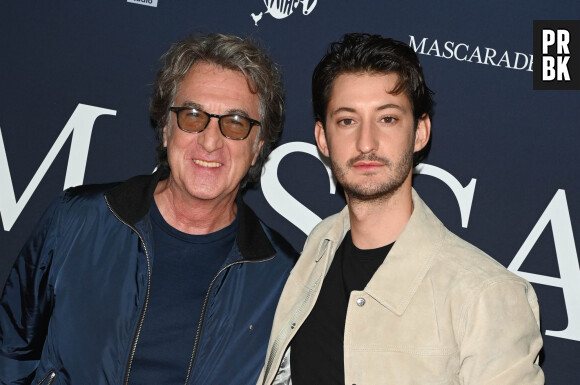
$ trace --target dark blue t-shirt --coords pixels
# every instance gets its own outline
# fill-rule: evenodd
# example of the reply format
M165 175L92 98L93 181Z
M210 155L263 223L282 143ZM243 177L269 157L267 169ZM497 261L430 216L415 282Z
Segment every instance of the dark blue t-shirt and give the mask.
M235 242L238 225L238 219L225 228L207 235L193 235L181 232L170 226L162 217L154 201L151 207L154 248L149 304L131 370L130 383L136 385L148 384L167 385L183 384L185 381L204 299L210 283L222 267Z

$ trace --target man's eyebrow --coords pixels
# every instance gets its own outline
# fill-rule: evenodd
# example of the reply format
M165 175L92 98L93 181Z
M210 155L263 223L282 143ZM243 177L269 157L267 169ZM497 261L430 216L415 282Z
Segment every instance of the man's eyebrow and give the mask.
M385 104L380 106L376 108L376 111L379 111L387 109L397 109L403 112L407 111L406 110L405 108L400 106L396 104L388 103L390 104ZM330 112L330 116L333 116L341 112L347 112L356 113L356 109L349 107L340 107Z
M333 116L341 112L350 112L354 113L357 111L353 108L347 107L340 107L330 112L330 116Z
M407 111L406 110L405 108L399 105L390 103L378 107L376 110L378 111L392 108L397 109L403 112Z
M247 111L246 111L242 109L228 109L226 112L226 114L231 114L242 115L248 117L250 116Z
M200 110L205 112L212 113L214 112L206 111L206 110L203 106L198 103L191 101L187 100L182 103L183 108L184 107L191 108ZM237 108L234 108L226 110L225 114L232 114L241 115L249 117L250 116L247 111Z
M196 109L203 110L203 107L199 104L195 102L187 100L183 102L182 101L182 106L185 107L192 108Z

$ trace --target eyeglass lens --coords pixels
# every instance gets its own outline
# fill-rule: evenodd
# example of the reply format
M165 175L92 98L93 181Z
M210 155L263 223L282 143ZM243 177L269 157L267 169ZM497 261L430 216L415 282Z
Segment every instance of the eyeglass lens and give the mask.
M249 119L241 115L232 114L219 117L219 123L222 133L226 136L233 139L240 139L247 136L252 125ZM180 127L188 131L197 132L204 130L209 123L211 116L206 112L194 109L185 109L179 111L178 116Z

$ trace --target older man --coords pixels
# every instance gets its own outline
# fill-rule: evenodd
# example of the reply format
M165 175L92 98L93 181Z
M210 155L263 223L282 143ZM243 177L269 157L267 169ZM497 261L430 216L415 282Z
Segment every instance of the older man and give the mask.
M0 307L0 379L3 384L247 384L256 382L265 354L275 307L284 282L297 256L291 246L279 235L262 223L240 197L241 188L258 179L264 162L281 132L283 121L283 88L277 66L252 42L237 37L213 34L188 38L172 46L162 59L151 103L151 117L158 133L158 167L154 175L138 176L118 185L81 186L66 191L52 204L20 254L6 284Z
M424 158L431 131L432 98L416 54L407 44L376 35L350 34L332 46L314 71L312 89L315 118L315 136L320 152L330 158L333 173L344 189L347 205L343 211L322 221L310 234L302 254L285 287L277 310L264 372L258 383L304 385L327 384L369 385L386 384L406 385L429 384L497 385L544 384L544 376L536 361L542 344L537 299L531 284L513 274L481 251L449 232L412 188L412 167Z

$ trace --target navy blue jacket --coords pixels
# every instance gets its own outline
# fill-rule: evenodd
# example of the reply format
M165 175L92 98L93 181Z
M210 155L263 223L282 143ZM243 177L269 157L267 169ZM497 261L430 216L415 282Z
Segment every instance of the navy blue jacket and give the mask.
M18 257L6 283L0 305L0 380L2 384L126 384L129 379L134 353L139 342L139 334L147 309L151 271L154 267L154 260L149 210L156 184L167 172L157 172L152 175L135 177L120 185L81 186L67 190L49 207ZM189 368L184 368L189 384L255 384L263 364L276 305L286 279L297 257L297 253L281 236L261 223L251 209L238 199L239 228L236 242L228 258L228 265L217 274L207 292L200 320L191 320L191 333L197 332Z

